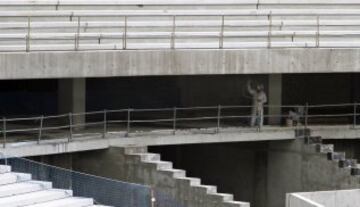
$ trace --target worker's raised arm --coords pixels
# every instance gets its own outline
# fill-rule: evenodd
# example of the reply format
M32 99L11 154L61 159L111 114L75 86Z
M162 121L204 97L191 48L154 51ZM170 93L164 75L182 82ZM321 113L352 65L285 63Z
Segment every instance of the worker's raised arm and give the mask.
M251 95L255 94L255 90L253 89L251 85L251 81L248 81L247 84L247 89L248 91Z

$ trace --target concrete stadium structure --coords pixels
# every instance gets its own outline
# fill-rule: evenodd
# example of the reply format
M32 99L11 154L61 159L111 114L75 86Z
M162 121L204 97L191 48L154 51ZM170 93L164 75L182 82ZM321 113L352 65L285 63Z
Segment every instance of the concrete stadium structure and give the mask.
M360 2L356 0L221 0L178 0L174 1L156 0L10 0L0 2L0 110L2 118L1 152L12 156L27 157L54 165L115 179L147 185L169 193L181 206L198 207L232 207L237 206L274 207L285 206L287 193L359 188L360 167L355 160L360 159L359 143L360 63ZM246 91L246 82L251 81L265 85L268 101L265 110L265 127L249 128L251 98ZM300 125L289 126L289 111L304 107Z
M11 166L5 165L1 165L0 168L0 187L1 195L0 204L3 206L26 206L39 207L44 206L48 207L53 206L83 206L100 207L103 205L94 205L94 201L92 199L72 197L72 191L67 190L53 189L52 187L52 183L32 180L30 174L11 172Z

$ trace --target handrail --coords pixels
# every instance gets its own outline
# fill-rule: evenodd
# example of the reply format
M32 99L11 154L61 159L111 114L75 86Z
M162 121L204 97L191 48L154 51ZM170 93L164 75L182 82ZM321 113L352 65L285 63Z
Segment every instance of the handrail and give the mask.
M204 123L216 122L216 133L219 133L223 126L223 121L236 120L241 120L246 121L252 117L250 113L252 106L248 105L219 105L217 106L179 107L172 107L145 109L127 109L107 110L73 113L45 116L21 117L8 119L4 117L2 120L2 125L3 147L5 148L9 140L9 135L18 133L28 135L33 133L37 133L37 143L41 143L44 138L44 132L53 131L60 134L69 130L69 143L73 139L77 129L88 127L101 127L90 133L98 134L101 133L104 139L106 135L113 124L119 124L123 126L123 130L126 131L125 136L129 136L132 130L134 124L169 123L163 126L168 126L173 135L180 129L179 123L186 122L205 121ZM309 120L320 118L337 118L341 117L346 118L352 125L354 130L357 125L357 119L359 116L358 109L359 103L338 103L340 104L290 105L264 105L265 109L277 108L295 111L300 108L303 113L298 113L298 117L296 121L303 123L305 128L309 127ZM283 112L279 114L266 114L262 117L269 119L275 118L278 119L291 119L289 115ZM338 109L341 111L335 113L319 113L319 110ZM88 122L74 122L77 116L88 118ZM21 123L31 121L31 125L16 125L16 121ZM112 115L119 115L123 118L116 117L111 119ZM309 109L315 110L315 113L309 113ZM295 127L288 126L289 130ZM53 123L47 121L54 119ZM262 131L260 126L257 131Z
M178 16L176 17L195 16L217 17L226 16L262 16L266 17L270 16L360 16L360 9L313 9L301 10L301 12L297 9L261 9L263 10L251 9L246 10L242 9L237 10L233 9L231 10L169 10L165 12L161 10L108 10L104 11L92 10L74 10L68 11L64 10L58 11L46 11L48 10L40 11L0 11L0 17L65 17L69 18L88 17L125 17L123 16L132 17L169 17Z
M251 5L255 6L278 5L339 5L356 5L360 3L355 0L343 0L338 2L334 1L315 0L311 1L301 0L288 2L284 1L255 0L244 0L240 1L236 0L211 0L205 1L183 0L174 0L170 1L166 0L147 1L141 0L133 1L135 0L97 0L87 1L79 0L75 1L63 0L47 0L37 1L15 0L0 0L0 5L9 6L59 6L102 6L100 5L109 6L140 6L138 5L147 6L198 6L203 5L208 6L231 5L231 6L238 5Z
M0 11L0 17L25 17L28 21L22 25L25 30L23 33L5 33L0 35L0 40L5 41L15 41L15 43L2 45L0 51L26 51L71 50L91 50L146 49L163 48L176 49L181 48L198 49L217 48L215 49L253 48L312 47L316 48L323 47L359 47L354 41L344 42L325 42L321 40L324 37L338 38L355 37L360 36L360 30L334 31L326 30L322 31L321 26L326 25L319 16L332 16L336 15L351 16L360 16L360 9L331 10L327 9L305 10L304 11L275 9L265 10L260 10L170 10L166 12L159 10L146 10L142 11L126 10L117 11L113 10L99 11L21 11ZM268 19L263 26L269 25L266 31L229 31L225 28L234 23L231 16L266 16ZM68 17L72 26L77 31L67 32L54 32L48 33L33 31L36 28L41 28L39 25L33 28L33 24L40 24L35 21L36 17ZM162 25L172 30L170 31L153 31L153 29L139 32L129 31L129 28L134 27L129 19L131 17L170 17L169 21L161 20L162 24L167 21L167 25ZM121 17L121 30L114 32L86 32L89 21L81 17ZM180 24L185 21L180 18L185 16L200 17L204 16L211 17L215 17L219 20L212 20L213 26L219 31L180 31L175 28L186 26ZM305 16L314 17L314 20L306 20L314 30L294 31L289 31L275 30L274 27L279 26L288 26L283 23L289 20L272 20L276 16ZM129 40L135 39L142 39L147 40L160 39L168 43L157 43L152 45L147 42L137 45L134 43L128 44ZM244 41L232 42L228 44L227 39L250 38L266 38L265 42L252 42ZM184 39L207 39L206 42L191 44L176 41ZM280 41L274 40L272 37L288 38L290 40ZM66 41L57 45L51 42ZM148 27L157 28L156 23ZM300 39L309 37L305 41ZM239 27L236 24L230 27ZM59 29L62 27L50 27ZM48 41L45 45L42 41ZM294 40L294 38L301 38L298 40ZM34 39L37 43L32 43ZM187 19L186 22L192 22ZM197 19L196 22L202 22Z

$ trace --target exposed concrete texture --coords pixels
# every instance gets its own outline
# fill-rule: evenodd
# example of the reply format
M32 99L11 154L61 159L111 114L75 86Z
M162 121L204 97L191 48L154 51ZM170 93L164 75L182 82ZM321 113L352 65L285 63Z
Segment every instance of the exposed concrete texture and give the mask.
M214 144L188 145L167 146L159 147L149 147L150 152L160 153L164 160L172 161L176 168L186 169L187 175L194 177L200 177L205 183L217 186L219 191L229 193L233 193L235 200L249 201L252 207L266 207L266 200L267 194L266 190L267 152L267 142L248 143Z
M59 139L43 140L38 145L37 141L32 141L12 143L8 143L5 148L0 148L0 152L10 155L22 157L25 156L33 156L55 154L75 152L102 149L106 149L112 146L120 147L131 146L150 146L165 145L188 144L213 143L236 142L255 141L278 140L284 140L295 139L295 134L293 130L279 131L267 131L257 132L256 130L239 132L236 128L230 129L223 129L221 133L214 133L214 129L210 130L190 130L178 131L175 136L167 131L162 133L158 131L150 132L148 134L138 133L131 134L130 137L125 137L125 133L108 133L105 140L100 133L78 134L68 143L69 137L59 137Z
M282 104L282 75L280 74L270 74L269 77L269 82L268 87L269 85L268 92L268 105L272 106L276 106L274 107L270 107L268 113L271 116L279 116L283 113L281 107L275 107L277 106L281 106ZM273 124L277 125L281 123L281 117L269 117L269 124Z
M77 52L45 52L23 53L0 53L0 67L3 71L0 75L0 79L52 78L97 77L122 76L168 75L189 75L212 74L249 74L284 73L314 73L337 72L359 72L360 58L360 49L253 49L251 50L144 50Z
M353 190L347 190L327 191L307 192L297 193L293 193L287 196L288 197L287 202L287 206L285 207L302 207L313 206L316 204L315 206L332 207L355 207L359 206L360 200L360 191L359 189L355 189ZM295 196L300 196L306 199L307 199L307 205L294 205L292 202L294 197L297 197Z
M218 186L219 189L225 192L231 191L234 195L235 199L250 201L251 205L257 207L281 207L285 206L285 194L291 192L327 190L357 188L360 184L357 176L351 176L351 168L339 168L339 162L328 160L325 148L321 154L315 145L304 144L304 140L300 139L295 141L270 141L264 144L264 142L222 144L210 145L167 146L151 147L149 151L161 153L164 160L168 160L173 162L175 166L186 170L190 176L200 177L206 182Z
M317 191L324 190L347 189L354 188L358 188L360 184L357 176L350 176L350 168L339 168L338 162L328 160L325 154L316 152L316 151L313 145L305 145L303 140L298 140L294 142L288 142L276 143L272 142L269 146L268 163L269 163L267 172L268 182L267 188L268 196L268 207L277 207L285 205L285 194L291 192Z
M233 202L232 195L226 194L218 194L215 186L209 186L201 185L199 179L195 178L189 178L185 176L185 171L172 168L172 163L168 162L160 161L159 155L155 154L146 153L146 148L115 148L113 147L107 150L97 152L81 153L76 156L73 163L74 169L85 172L97 175L125 181L143 184L152 186L156 192L161 192L161 196L175 199L175 203L160 203L155 205L165 207L171 205L178 204L190 207L250 207L247 203Z
M317 203L303 196L296 193L290 193L292 194L287 194L286 201L286 207L324 207L324 206Z
M59 109L58 109L60 114L70 113L82 113L86 111L86 80L83 78L78 78L74 79L60 79L58 82L58 100L59 104L58 105ZM73 116L73 124L80 124L85 123L85 116L81 115L75 115L77 116Z

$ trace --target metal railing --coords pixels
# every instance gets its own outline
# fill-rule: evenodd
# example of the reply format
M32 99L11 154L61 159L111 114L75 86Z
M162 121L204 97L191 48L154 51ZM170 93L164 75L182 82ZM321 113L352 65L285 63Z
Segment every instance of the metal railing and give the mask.
M223 12L219 11L208 11L204 12L196 11L169 11L168 13L150 12L128 13L122 14L116 11L110 11L99 13L62 11L55 14L52 12L25 12L18 14L0 12L0 17L14 17L27 19L26 32L21 34L4 34L0 35L0 40L5 41L21 41L25 44L3 45L0 50L24 50L28 52L40 50L54 50L58 47L62 50L80 50L103 49L115 50L138 49L152 49L156 48L163 49L189 48L208 49L241 48L264 47L272 48L279 47L310 47L315 48L322 47L321 42L321 38L349 38L360 37L360 31L356 30L352 31L339 30L333 31L321 31L322 21L321 17L334 16L343 16L347 17L360 16L360 10L348 10L340 11L322 10L315 12L306 10L298 13L294 13L278 10L255 10L252 12L240 10ZM32 24L38 24L39 22L32 20L40 17L57 18L68 18L69 22L74 23L74 31L69 33L54 32L48 33L34 33ZM273 18L285 16L295 17L304 16L314 22L311 25L314 29L305 31L287 31L277 30L279 20ZM227 28L244 27L240 25L237 26L231 23L235 18L244 16L255 17L265 17L268 23L266 31L228 31ZM85 32L91 22L88 17L121 19L118 26L111 27L117 32ZM201 31L181 31L180 29L184 27L183 22L201 22L207 21L203 19L196 20L197 17L201 18L206 17L213 18L216 23L213 25L203 25ZM166 20L154 20L151 25L146 26L145 32L131 32L130 29L136 27L140 28L145 26L135 24L129 19L133 17L136 18L140 17L147 18L166 18ZM243 41L234 42L229 40L259 37L267 40L251 42ZM132 40L145 40L150 41L155 40L166 41L160 43L155 41L146 43L141 42L135 43L131 43ZM196 40L211 39L207 42L178 42L185 40ZM55 44L45 44L33 43L32 42L51 41ZM205 32L208 27L216 28L218 29ZM64 30L64 27L52 27L52 29ZM279 41L275 38L287 38L287 41ZM160 27L167 28L168 32L159 30ZM184 18L194 17L192 20L184 20ZM305 38L305 40L295 40L298 38ZM91 43L82 43L85 41L91 41ZM113 41L110 43L103 43L103 42ZM332 46L324 44L324 47ZM135 46L129 47L130 43ZM103 26L108 29L109 27Z
M101 138L106 138L108 133L119 132L123 133L124 137L130 137L131 134L144 133L150 133L156 131L166 132L175 135L179 131L183 131L187 129L206 129L211 130L215 133L221 133L222 129L236 127L242 130L252 129L261 132L263 126L249 127L250 120L253 116L251 113L251 106L247 106L237 105L233 106L217 105L219 106L197 107L181 107L146 109L130 109L106 110L78 113L74 113L46 116L40 116L20 118L8 118L4 117L2 120L2 142L4 149L8 143L27 140L35 141L34 136L38 145L43 140L66 138L69 143L74 139L89 134L95 135ZM309 105L292 105L274 106L266 105L264 118L266 123L263 127L281 127L285 129L305 129L321 125L348 125L355 129L357 125L359 116L359 103L347 103L345 104ZM272 109L281 109L281 113L277 114L273 114ZM290 116L289 111L296 112L296 118Z
M96 204L118 207L122 206L141 207L168 206L181 207L185 207L177 200L166 192L162 192L161 190L151 186L125 182L118 180L88 174L72 170L50 165L25 158L17 157L8 157L4 154L0 152L0 164L10 165L13 172L18 172L31 174L32 179L42 181L51 182L53 188L68 190L72 190L74 196L92 198Z

